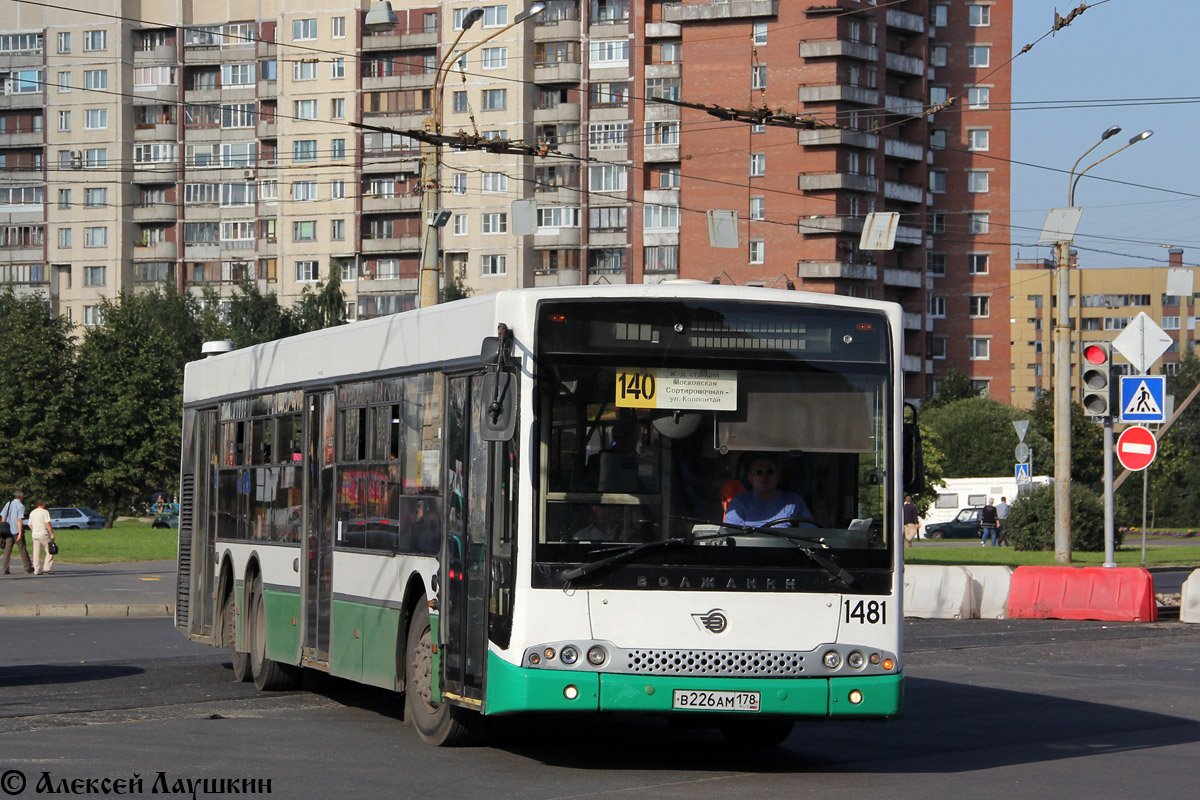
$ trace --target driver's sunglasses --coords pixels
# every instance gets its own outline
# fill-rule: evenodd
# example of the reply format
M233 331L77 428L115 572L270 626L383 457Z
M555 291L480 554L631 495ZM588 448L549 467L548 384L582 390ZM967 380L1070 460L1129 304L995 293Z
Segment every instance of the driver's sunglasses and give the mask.
M756 469L750 470L750 474L754 476L760 476L762 475L773 476L776 474L776 470L773 468L769 468L767 469Z

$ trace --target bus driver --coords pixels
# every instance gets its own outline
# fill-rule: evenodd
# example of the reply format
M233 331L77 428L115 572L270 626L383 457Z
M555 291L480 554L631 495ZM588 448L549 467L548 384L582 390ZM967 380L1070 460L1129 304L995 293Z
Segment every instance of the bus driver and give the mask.
M799 525L805 527L817 527L804 500L799 494L777 489L781 474L780 463L775 456L768 454L759 454L750 461L747 476L750 491L737 495L730 500L724 516L724 523L753 526L768 526L773 522L790 518L800 518Z

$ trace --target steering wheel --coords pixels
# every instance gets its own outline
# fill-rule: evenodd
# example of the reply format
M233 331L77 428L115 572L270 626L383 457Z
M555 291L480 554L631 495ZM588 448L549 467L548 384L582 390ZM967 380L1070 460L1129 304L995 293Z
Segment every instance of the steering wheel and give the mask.
M809 523L818 528L825 527L813 517L805 515L796 515L773 520L762 527L770 528L783 526L784 527L800 527L799 523Z

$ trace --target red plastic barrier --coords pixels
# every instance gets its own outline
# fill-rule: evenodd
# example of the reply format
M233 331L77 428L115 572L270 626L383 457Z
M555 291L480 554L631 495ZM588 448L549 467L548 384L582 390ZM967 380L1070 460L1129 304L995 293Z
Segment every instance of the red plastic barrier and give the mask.
M1007 614L1009 618L1042 618L1126 621L1157 621L1157 610L1151 574L1143 568L1052 567L1020 566L1012 574Z

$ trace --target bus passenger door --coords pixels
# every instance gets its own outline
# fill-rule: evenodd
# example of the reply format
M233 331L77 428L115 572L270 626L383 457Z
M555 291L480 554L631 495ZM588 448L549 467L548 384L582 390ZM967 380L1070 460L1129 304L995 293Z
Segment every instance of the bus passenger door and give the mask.
M329 663L329 654L334 534L333 521L333 496L334 398L332 392L308 393L305 398L306 417L304 455L304 565L302 580L304 598L303 615L304 630L302 660Z
M488 615L488 501L489 483L488 464L489 444L479 436L480 381L478 377L458 376L447 379L445 471L447 480L445 526L442 547L439 637L441 646L441 693L478 707L483 699L483 682L487 651Z

